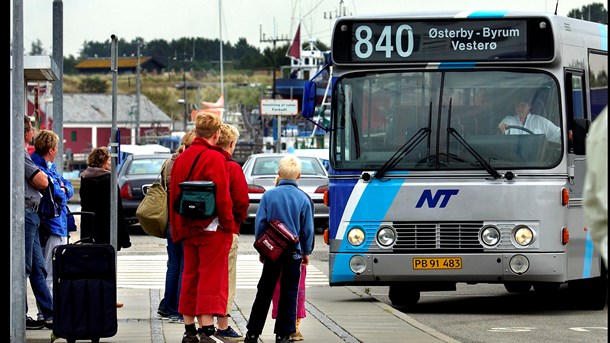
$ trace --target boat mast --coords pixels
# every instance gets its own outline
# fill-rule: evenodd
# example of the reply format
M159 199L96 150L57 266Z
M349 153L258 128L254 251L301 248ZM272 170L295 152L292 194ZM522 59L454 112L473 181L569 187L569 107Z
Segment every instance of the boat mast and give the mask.
M220 88L221 96L224 100L224 77L223 55L223 51L222 28L222 0L218 0L219 16L219 33L220 55ZM222 113L226 115L226 108L225 106L226 100L225 100L222 105L223 109Z

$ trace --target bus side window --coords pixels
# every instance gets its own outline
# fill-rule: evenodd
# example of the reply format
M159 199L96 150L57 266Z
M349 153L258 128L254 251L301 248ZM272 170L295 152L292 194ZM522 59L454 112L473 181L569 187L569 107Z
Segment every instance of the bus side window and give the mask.
M566 107L567 111L568 143L568 152L578 155L585 155L585 141L588 128L590 122L586 115L585 106L586 99L583 92L584 78L584 72L581 70L577 71L573 70L566 70Z

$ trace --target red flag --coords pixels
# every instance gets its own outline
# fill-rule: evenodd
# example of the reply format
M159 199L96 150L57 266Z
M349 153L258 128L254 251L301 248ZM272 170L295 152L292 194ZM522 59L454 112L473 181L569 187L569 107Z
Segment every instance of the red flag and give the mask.
M295 35L286 55L288 57L292 57L299 60L301 53L300 30L300 24L299 22Z

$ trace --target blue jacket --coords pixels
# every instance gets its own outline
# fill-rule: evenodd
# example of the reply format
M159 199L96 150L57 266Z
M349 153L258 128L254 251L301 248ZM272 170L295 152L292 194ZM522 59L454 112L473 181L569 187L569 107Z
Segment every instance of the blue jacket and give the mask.
M31 157L34 162L44 173L48 175L50 183L52 180L54 187L54 199L56 203L61 204L61 216L54 218L41 218L41 223L45 223L50 230L51 234L66 237L68 236L67 225L67 206L68 200L73 196L74 192L71 182L59 174L54 163L47 163L42 156L34 152ZM43 197L40 203L51 201ZM62 183L66 191L62 190Z
M280 180L278 186L265 192L262 197L256 214L255 231L255 238L258 239L262 233L266 230L268 222L275 219L279 219L299 237L299 242L296 248L295 258L299 258L303 255L309 255L313 252L314 229L314 223L313 219L314 211L314 206L313 202L307 194L298 188L297 182L292 180Z

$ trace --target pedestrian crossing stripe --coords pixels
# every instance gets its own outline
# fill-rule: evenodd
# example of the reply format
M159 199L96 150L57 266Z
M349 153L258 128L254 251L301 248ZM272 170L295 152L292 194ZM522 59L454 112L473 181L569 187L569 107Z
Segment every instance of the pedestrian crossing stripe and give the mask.
M145 289L165 289L165 277L167 266L167 255L125 255L117 257L117 288ZM238 255L237 260L237 268L236 289L256 289L262 270L262 263L259 262L258 255ZM307 267L306 287L323 287L329 285L329 281L326 275L310 263Z

